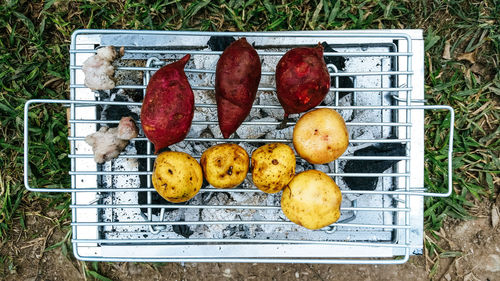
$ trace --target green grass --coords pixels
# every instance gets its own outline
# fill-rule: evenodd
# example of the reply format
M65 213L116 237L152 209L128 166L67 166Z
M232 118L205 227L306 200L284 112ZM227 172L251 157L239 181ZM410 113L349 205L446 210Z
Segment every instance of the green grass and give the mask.
M500 5L497 0L481 1L334 1L208 1L118 1L110 4L105 0L68 2L51 0L47 1L2 1L0 8L0 203L2 210L0 221L0 235L3 243L12 239L9 231L14 223L24 225L24 215L36 201L44 206L44 210L57 209L65 210L55 223L61 226L68 221L70 214L67 210L69 196L65 194L37 194L26 192L22 182L23 106L26 100L36 98L67 99L69 82L68 53L71 32L81 28L96 28L182 30L254 31L389 28L423 28L426 36L426 97L430 104L449 104L456 110L453 170L454 194L448 198L426 198L425 225L429 233L439 230L445 217L468 219L475 215L469 211L481 200L491 200L497 195L499 182L499 111L500 79L499 68L500 40L499 25ZM30 173L35 179L31 185L50 187L69 186L69 177L65 174L69 170L66 114L59 106L44 106L33 107L30 112ZM444 112L426 115L426 185L433 191L444 191L446 187L446 145L449 120ZM461 53L475 52L476 64L456 59ZM446 60L441 57L448 40L452 59ZM99 279L97 266L88 266L87 274ZM67 245L67 239L54 246ZM2 265L7 261L12 261L2 257Z

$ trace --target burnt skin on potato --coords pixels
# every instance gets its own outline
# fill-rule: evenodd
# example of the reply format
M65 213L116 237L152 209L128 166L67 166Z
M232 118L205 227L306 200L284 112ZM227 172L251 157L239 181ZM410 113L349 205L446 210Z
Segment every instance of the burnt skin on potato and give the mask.
M276 68L276 77L277 95L279 100L285 111L285 118L290 114L299 113L304 112L320 104L328 92L330 87L330 77L323 56L323 46L320 44L313 48L295 48L287 52L280 60Z
M218 61L216 69L215 89L218 113L218 120L220 128L224 138L229 138L237 129L249 114L257 91L261 76L261 65L259 57L254 48L247 42L245 38L241 38L230 45L225 50Z
M241 184L246 178L249 168L249 157L247 152L239 145L232 143L223 143L211 147L204 151L201 157L200 162L205 178L209 184L216 188L232 188Z
M146 95L143 102L141 112L141 121L144 132L146 136L155 146L155 153L168 146L181 141L185 138L189 131L194 114L194 95L183 68L191 56L188 54L178 61L164 66L157 71L151 78L146 90Z

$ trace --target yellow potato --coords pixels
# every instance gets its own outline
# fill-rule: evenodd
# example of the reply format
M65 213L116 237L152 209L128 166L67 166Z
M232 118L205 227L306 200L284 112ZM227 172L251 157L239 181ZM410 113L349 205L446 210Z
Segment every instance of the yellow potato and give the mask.
M293 144L295 149L300 156L310 163L315 164L324 164L333 161L342 155L348 147L349 139L346 126L342 116L335 111L327 108L322 108L311 111L305 114L300 118L295 126L293 133Z
M217 188L231 188L237 186L243 182L247 175L249 167L249 157L247 152L240 146L236 144L228 143L226 144L221 144L213 146L208 149L202 154L200 162L201 163L206 180L213 186Z
M203 176L201 167L197 161L187 153L170 151L166 151L158 155L155 161L152 179L153 184L157 192L166 200L175 203L184 202L195 196L199 191L203 182Z
M272 143L260 147L252 153L251 161L252 165L252 176L253 182L261 191L268 193L276 193L283 189L288 184L295 174L296 160L293 150L288 145L281 143Z
M295 223L309 229L318 229L329 225L337 221L340 216L340 208L342 197L340 190L332 178L320 171L316 170L307 170L296 175L283 191L281 202L281 208L286 217Z

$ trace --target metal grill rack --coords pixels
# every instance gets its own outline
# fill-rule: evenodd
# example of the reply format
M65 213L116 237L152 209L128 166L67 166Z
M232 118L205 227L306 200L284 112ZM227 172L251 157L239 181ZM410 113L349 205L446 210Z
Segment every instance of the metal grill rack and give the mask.
M81 260L131 261L252 262L359 263L403 263L413 254L421 254L423 237L423 196L448 196L451 192L451 173L448 178L447 193L428 193L423 186L423 122L424 110L449 110L451 114L448 162L451 171L454 110L447 106L423 106L423 43L421 30L345 31L246 33L101 30L77 30L72 37L70 52L70 100L29 100L25 106L25 184L27 189L40 192L71 192L74 255ZM337 52L326 52L325 57L343 57L347 59L344 71L333 64L327 64L334 84L321 107L333 108L343 115L351 135L348 151L333 163L313 167L298 158L298 171L311 168L322 169L340 185L344 199L339 222L320 230L311 231L293 224L284 217L279 206L280 195L266 195L251 185L251 175L238 188L221 190L205 185L197 196L185 204L167 204L155 202L155 191L150 178L155 157L151 144L142 132L116 160L100 165L94 163L91 149L84 141L85 136L96 131L101 126L112 126L118 124L120 110L139 116L141 99L151 75L160 67L189 53L192 57L185 70L195 95L196 112L190 133L184 141L170 148L187 152L199 159L203 150L216 143L234 142L243 146L249 154L260 145L271 142L291 143L290 132L299 115L292 117L284 131L277 130L283 111L274 96L274 67L283 54L293 47L314 45L318 42L327 42ZM215 63L222 52L209 50L207 42L211 36L244 36L254 45L263 61L262 80L249 118L238 131L236 138L223 139L217 129L216 106L213 98ZM30 105L39 103L55 103L69 106L70 128L71 188L59 189L29 186L28 171L29 167L28 116ZM82 63L101 45L125 46L125 54L116 64L117 87L110 91L92 92L83 85ZM348 160L398 160L392 168L382 173L343 173L343 167ZM406 154L399 156L354 156L352 152L366 145L397 142L406 145ZM346 177L379 177L377 188L371 191L349 189L342 179ZM342 87L340 77L351 77L354 87ZM193 234L188 238L182 237L176 229L188 227Z

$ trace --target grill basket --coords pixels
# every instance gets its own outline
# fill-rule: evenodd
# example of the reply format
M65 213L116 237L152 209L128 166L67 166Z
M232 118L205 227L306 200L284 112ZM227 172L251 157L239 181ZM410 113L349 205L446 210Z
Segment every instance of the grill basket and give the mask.
M410 30L228 33L170 31L79 30L72 35L70 51L70 100L29 100L25 106L24 133L24 179L27 190L39 192L71 192L73 246L75 257L84 260L124 261L239 262L368 263L389 264L406 262L411 254L422 254L423 228L423 196L445 197L451 194L451 165L454 113L450 106L424 105L424 66L422 30ZM150 77L160 67L189 53L192 57L185 70L195 95L195 115L189 135L183 142L169 147L177 151L184 151L199 159L203 150L218 143L229 142L240 144L250 153L263 143L278 142L291 144L291 132L299 115L292 116L284 129L278 129L284 112L275 97L274 67L284 53L294 47L314 45L326 41L336 52L325 51L325 58L344 62L327 64L333 84L325 101L319 106L335 109L343 116L350 134L349 148L343 156L330 164L312 165L297 157L297 170L319 169L331 176L341 188L343 196L340 221L317 231L307 230L288 221L279 208L280 194L263 194L251 182L251 175L237 188L223 190L204 185L199 194L185 204L166 204L157 200L157 195L151 183L152 168L155 157L151 144L141 132L118 158L101 166L94 162L91 148L84 142L85 136L96 131L102 126L116 126L124 111L138 119L143 95ZM223 139L218 128L214 91L215 63L222 52L211 50L206 44L212 36L246 37L253 44L263 61L262 78L252 112L233 138ZM29 108L36 104L59 104L69 109L71 188L31 187L29 176ZM424 187L424 110L450 110L448 160L448 186L444 193L429 193ZM109 91L92 91L83 85L82 63L100 46L125 47L124 56L115 62L117 87ZM357 156L352 153L360 148L385 144L400 144L405 146L404 156ZM348 173L343 171L347 161L395 161L390 169L378 173L363 171ZM349 187L343 180L347 177L378 177L374 191ZM342 83L350 79L352 86Z

